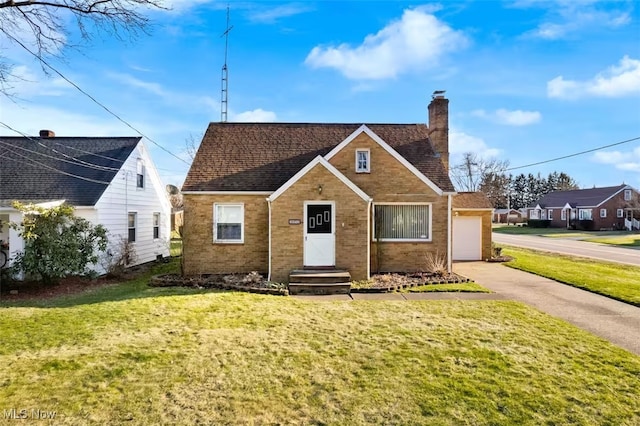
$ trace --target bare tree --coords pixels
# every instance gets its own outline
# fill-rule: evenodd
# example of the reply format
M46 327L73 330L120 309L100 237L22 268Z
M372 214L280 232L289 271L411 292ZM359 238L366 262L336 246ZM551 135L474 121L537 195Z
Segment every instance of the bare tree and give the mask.
M194 137L194 135L190 133L188 138L185 141L185 151L186 153L189 157L192 163L194 160L198 150L200 143L201 142L197 142L196 137Z
M463 153L463 158L461 162L451 167L451 177L458 191L463 191L474 192L478 191L483 180L488 174L499 175L504 174L510 163L506 160L500 160L493 158L485 159L472 152Z
M59 56L63 48L72 46L68 39L69 31L67 25L71 22L78 30L83 41L89 41L95 34L104 33L121 39L134 38L141 33L146 33L149 21L144 12L150 9L163 9L162 0L17 0L0 0L0 35L13 43L30 50L40 59L49 56ZM0 57L0 93L7 94L7 85L10 75L10 68L7 64L7 58Z

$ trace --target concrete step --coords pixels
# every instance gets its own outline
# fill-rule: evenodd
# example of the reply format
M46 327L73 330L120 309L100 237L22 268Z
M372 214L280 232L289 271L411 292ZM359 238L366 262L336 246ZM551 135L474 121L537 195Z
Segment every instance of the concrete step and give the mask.
M330 283L301 283L289 282L289 295L301 295L305 294L316 295L345 294L350 294L350 282Z
M303 270L292 270L289 276L289 283L305 283L322 284L343 283L351 281L351 277L349 272L344 270L307 269Z

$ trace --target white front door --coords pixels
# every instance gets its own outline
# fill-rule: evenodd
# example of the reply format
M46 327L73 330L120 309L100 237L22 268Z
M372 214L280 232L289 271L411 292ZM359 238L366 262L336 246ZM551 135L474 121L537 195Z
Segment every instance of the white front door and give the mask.
M304 262L304 266L335 266L335 211L333 202L305 202Z

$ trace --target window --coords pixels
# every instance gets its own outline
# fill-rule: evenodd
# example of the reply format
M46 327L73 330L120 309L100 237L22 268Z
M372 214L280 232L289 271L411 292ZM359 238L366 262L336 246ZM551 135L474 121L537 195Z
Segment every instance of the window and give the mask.
M144 188L145 172L145 168L144 163L142 159L138 159L137 162L137 175L136 184L137 188Z
M244 204L214 204L214 242L231 243L242 243L244 238L243 226L244 224Z
M153 213L153 238L155 239L159 239L160 237L160 213Z
M546 210L541 210L541 218L542 220L546 220Z
M631 199L631 191L630 189L626 189L625 191L624 189L624 200L626 201L630 201Z
M602 218L606 218L607 216L607 210L605 209L600 209L600 217Z
M136 240L136 233L137 217L137 213L133 212L129 212L131 213L128 213L128 242L135 242Z
M579 209L579 220L591 220L592 218L592 210L590 209Z
M561 220L566 220L567 218L567 211L568 210L564 209L562 210L561 211Z
M383 241L431 241L431 208L430 204L376 204L374 210L374 237Z
M617 209L617 218L623 218L624 216L624 210L622 209Z
M529 211L529 215L530 219L539 219L540 217L540 210L536 209L533 209Z
M370 151L367 149L362 149L356 150L356 173L370 173Z
M549 209L548 212L548 219L551 220L553 219L553 209Z

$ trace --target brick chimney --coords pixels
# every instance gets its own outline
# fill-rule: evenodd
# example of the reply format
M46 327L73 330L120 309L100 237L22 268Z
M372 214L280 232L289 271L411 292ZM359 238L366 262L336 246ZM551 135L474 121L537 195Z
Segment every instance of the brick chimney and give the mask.
M429 137L437 154L439 154L447 172L449 171L449 143L448 138L449 134L448 115L448 106L449 100L444 97L445 91L443 90L433 91L432 99L428 107L428 117Z
M53 138L55 137L55 133L51 130L40 130L39 132L40 138L46 139L47 138Z

